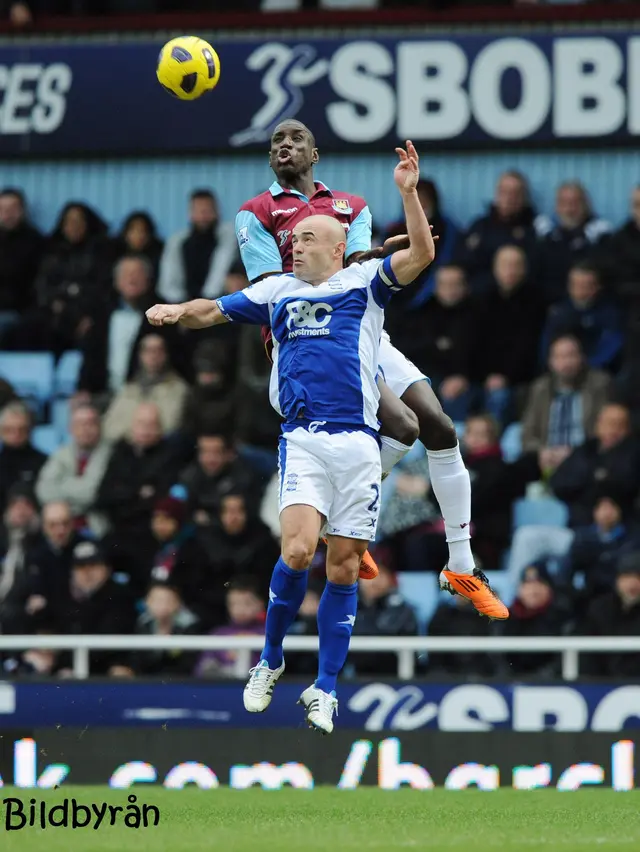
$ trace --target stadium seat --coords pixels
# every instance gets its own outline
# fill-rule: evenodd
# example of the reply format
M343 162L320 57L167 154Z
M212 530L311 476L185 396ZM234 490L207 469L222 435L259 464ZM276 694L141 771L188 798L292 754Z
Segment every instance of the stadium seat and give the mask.
M32 442L35 448L48 455L50 455L59 448L61 441L60 436L57 432L55 426L51 424L34 427L32 434Z
M516 461L522 455L522 445L521 441L522 431L522 425L519 423L511 423L505 430L502 436L500 443L504 460L508 463Z
M47 403L53 394L54 382L54 359L52 353L31 352L27 353L17 352L1 352L0 357L0 376L10 383L18 395L28 402L36 402L40 410Z
M439 603L439 590L437 574L430 572L397 572L399 591L405 600L414 608L418 620L420 633L424 633L426 627Z
M513 525L514 529L524 526L545 526L566 527L568 520L568 509L564 503L552 497L546 497L541 499L520 499L515 502L513 513Z
M54 393L56 397L68 397L75 393L83 360L83 353L76 350L64 352L58 362L55 373Z
M465 428L465 421L459 421L453 423L458 439L461 440L464 434Z
M68 434L70 411L69 401L66 399L55 399L52 404L51 409L51 416L52 424L61 440L66 438Z

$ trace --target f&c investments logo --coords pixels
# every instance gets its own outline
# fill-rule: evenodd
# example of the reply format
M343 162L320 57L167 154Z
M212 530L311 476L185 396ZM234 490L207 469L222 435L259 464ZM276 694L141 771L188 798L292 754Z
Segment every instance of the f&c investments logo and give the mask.
M120 825L134 829L157 827L160 822L160 811L157 806L144 803L138 804L136 795L128 795L126 806L103 803L81 802L74 798L66 798L55 803L34 798L25 799L10 797L2 799L2 807L0 811L0 832L18 831L32 829L40 830L52 828L83 829L97 830Z

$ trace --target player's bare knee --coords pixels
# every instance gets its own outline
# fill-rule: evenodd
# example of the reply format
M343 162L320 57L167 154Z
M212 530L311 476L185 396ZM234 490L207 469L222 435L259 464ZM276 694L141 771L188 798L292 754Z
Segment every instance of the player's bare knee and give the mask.
M311 564L315 551L315 543L313 543L303 536L296 536L282 543L282 556L287 566L293 570L306 570Z
M339 562L331 564L327 563L327 579L331 582L337 585L351 585L357 581L359 571L360 561L359 555L354 557L342 560Z
M431 412L427 415L420 416L420 439L427 449L435 451L453 448L458 444L458 438L453 421L442 410Z
M397 407L383 422L383 434L407 446L411 446L418 438L420 433L420 426L418 418L414 412L406 405L402 405Z

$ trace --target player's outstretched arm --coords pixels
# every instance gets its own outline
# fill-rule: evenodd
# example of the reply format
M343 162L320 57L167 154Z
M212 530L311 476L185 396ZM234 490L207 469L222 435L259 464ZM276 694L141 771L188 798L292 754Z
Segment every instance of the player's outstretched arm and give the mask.
M420 203L416 188L419 178L419 158L412 141L407 141L405 149L397 148L399 162L394 171L394 179L402 198L409 242L408 248L397 251L391 255L391 266L398 283L404 286L414 281L418 276L435 258L435 244L427 218Z
M173 305L163 304L156 304L145 313L150 325L158 326L180 324L191 329L200 329L227 322L227 318L222 314L216 302L205 299L196 299L185 303Z

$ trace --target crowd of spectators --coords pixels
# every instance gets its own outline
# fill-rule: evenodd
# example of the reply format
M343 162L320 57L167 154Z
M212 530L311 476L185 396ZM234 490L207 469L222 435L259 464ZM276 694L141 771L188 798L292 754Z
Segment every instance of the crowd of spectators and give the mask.
M47 455L32 444L32 428L51 416L0 378L0 629L3 633L213 633L229 635L262 631L270 572L278 551L276 448L280 422L268 403L269 371L259 329L229 325L196 333L177 327L151 328L143 312L157 300L175 301L236 291L248 285L237 251L233 223L221 221L216 195L205 189L190 195L187 227L163 242L147 212L133 211L115 236L98 212L75 200L65 204L52 234L44 236L29 222L26 201L17 188L0 191L0 350L14 352L83 353L76 393L68 400L69 440ZM640 464L637 331L640 315L640 188L632 189L629 221L616 231L592 209L586 189L574 180L557 188L555 211L534 211L526 179L516 171L501 174L488 212L462 231L431 180L420 181L421 201L440 238L436 263L424 278L391 301L386 321L393 340L431 379L445 409L458 425L473 486L473 547L479 566L501 570L511 543L513 501L536 489L564 501L569 510L567 527L538 534L536 558L519 558L519 582L509 621L501 629L477 618L463 600L442 603L426 628L430 634L484 635L499 630L518 636L570 633L640 635L640 533L637 529ZM420 629L413 610L400 594L396 571L439 571L447 559L441 520L431 492L425 455L418 446L393 472L384 489L379 536L380 578L362 585L358 634L409 635ZM233 671L233 654L105 653L92 655L92 674L223 674ZM555 655L486 657L470 651L468 655L431 655L422 668L456 675L557 673ZM67 656L34 650L3 659L7 673L69 673ZM323 571L321 547L306 601L294 630L301 635L313 633ZM585 659L585 672L626 677L640 673L637 657ZM503 437L521 422L518 451L505 458ZM377 240L404 231L404 222L378 223ZM302 674L313 668L313 660L301 653L291 663ZM354 656L355 671L366 674L374 658ZM375 672L394 671L395 661L377 657Z

